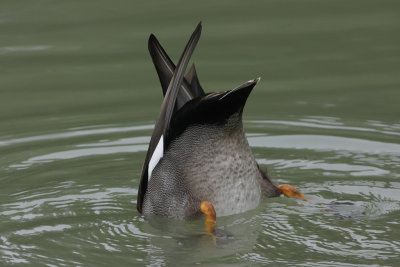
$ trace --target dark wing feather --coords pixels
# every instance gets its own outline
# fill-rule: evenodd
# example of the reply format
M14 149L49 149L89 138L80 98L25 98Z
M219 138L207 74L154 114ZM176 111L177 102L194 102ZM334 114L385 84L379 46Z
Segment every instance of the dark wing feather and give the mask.
M187 78L186 79L190 86L192 95L194 96L194 98L198 97L202 97L206 94L201 86L196 72L195 65L193 64L190 69L185 78Z
M154 35L152 34L149 39L148 43L148 47L153 63L155 67L160 81L164 96L165 96L169 84L176 67ZM183 78L182 87L178 94L176 102L176 110L180 109L185 103L198 96L199 92L198 86L192 90L190 83L185 79ZM204 95L204 91L202 91L202 95Z
M173 74L165 95L158 118L157 119L153 133L150 142L148 151L144 163L139 187L137 203L137 208L139 212L142 212L142 207L144 196L146 192L148 181L148 165L161 138L165 140L169 138L167 136L175 104L179 90L181 87L184 74L190 58L200 37L202 27L200 22L188 42Z

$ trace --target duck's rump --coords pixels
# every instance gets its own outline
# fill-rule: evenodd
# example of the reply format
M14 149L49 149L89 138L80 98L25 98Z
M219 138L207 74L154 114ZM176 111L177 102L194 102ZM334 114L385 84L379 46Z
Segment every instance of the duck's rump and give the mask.
M200 202L206 200L212 202L218 216L228 215L238 213L255 208L260 202L262 195L261 185L263 178L243 132L240 113L232 116L224 124L204 125L199 124L190 126L170 144L164 156L154 170L144 200L143 213L165 215L171 217L189 217L198 214Z

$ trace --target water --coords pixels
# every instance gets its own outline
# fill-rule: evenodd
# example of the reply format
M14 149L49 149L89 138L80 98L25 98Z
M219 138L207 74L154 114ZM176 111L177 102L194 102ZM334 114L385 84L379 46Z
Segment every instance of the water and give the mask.
M301 1L261 1L249 3L238 1L204 1L188 5L174 0L167 3L110 1L85 2L79 1L2 1L0 8L0 265L16 264L57 266L164 265L266 265L335 266L340 265L395 266L400 258L400 65L400 5L395 1ZM144 218L135 209L138 182L152 127L160 106L161 90L147 50L147 36L154 32L175 62L199 19L203 21L203 34L194 57L202 85L208 91L231 89L245 81L259 76L263 78L248 100L244 116L248 138L258 161L280 183L289 183L299 188L311 201L305 202L284 198L267 199L257 209L241 214L218 218L217 228L231 235L214 239L206 234L203 220L175 221L163 218Z

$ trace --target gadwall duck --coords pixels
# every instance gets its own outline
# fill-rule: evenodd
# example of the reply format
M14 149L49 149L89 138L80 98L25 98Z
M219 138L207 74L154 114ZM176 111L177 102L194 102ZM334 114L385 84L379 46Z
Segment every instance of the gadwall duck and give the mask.
M190 58L200 37L202 27L199 23L187 44L176 67L153 34L149 38L149 50L163 90L164 97L147 152L142 171L137 200L137 208L140 213L168 216L174 218L191 218L202 214L206 214L206 222L215 222L217 214L221 216L239 213L256 208L263 198L276 197L282 195L307 200L297 189L289 185L277 185L259 168L246 138L242 122L243 108L250 93L261 78L251 80L231 90L206 94L200 84L193 64L185 78L184 74Z

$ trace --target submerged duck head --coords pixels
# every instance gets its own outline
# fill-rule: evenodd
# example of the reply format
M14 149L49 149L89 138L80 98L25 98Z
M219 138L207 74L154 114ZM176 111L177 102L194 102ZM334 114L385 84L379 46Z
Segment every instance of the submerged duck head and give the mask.
M289 196L291 190L276 185L259 167L252 153L244 132L242 122L243 109L248 97L260 78L249 81L232 90L206 94L200 84L194 64L185 77L184 74L190 58L199 39L202 27L200 22L185 48L176 67L153 34L149 37L149 50L160 81L164 97L151 139L142 170L137 202L137 210L144 214L162 215L177 218L190 218L204 213L209 224L217 216L233 214L255 208L263 198L278 196L282 194Z

